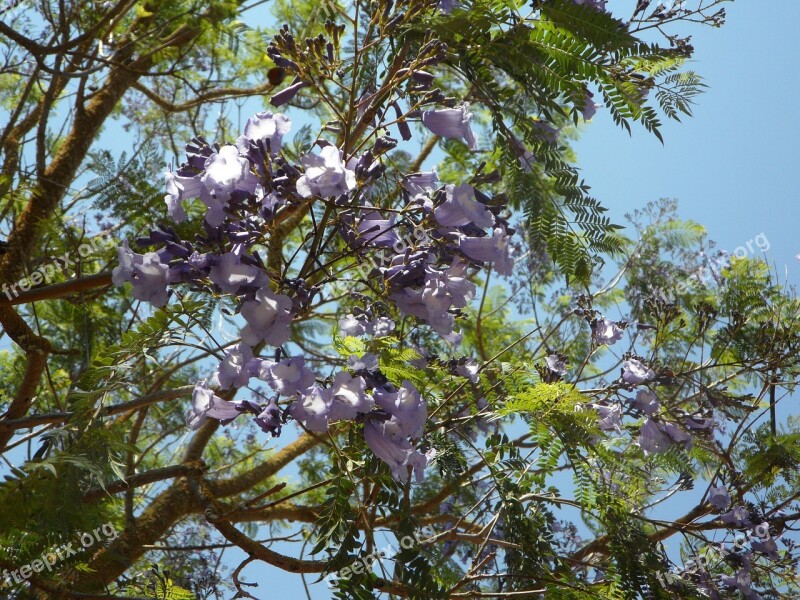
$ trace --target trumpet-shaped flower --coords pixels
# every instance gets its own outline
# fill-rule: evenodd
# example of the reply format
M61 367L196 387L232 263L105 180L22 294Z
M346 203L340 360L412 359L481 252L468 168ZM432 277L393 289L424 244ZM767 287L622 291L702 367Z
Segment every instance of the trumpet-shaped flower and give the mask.
M131 251L126 240L118 249L119 265L112 270L112 281L116 286L120 286L129 281L134 289L132 294L135 299L148 302L157 307L165 305L168 299L167 284L171 282L171 276L169 266L162 261L159 253L151 252L141 255Z
M556 354L550 354L545 359L545 363L548 370L559 377L563 377L567 373L566 360Z
M187 417L188 426L194 431L204 424L208 418L213 418L219 420L224 424L239 416L242 412L237 403L231 402L220 398L209 389L205 380L197 383L194 389L192 397L192 408Z
M389 219L385 219L376 211L370 211L359 220L356 227L358 233L357 244L381 248L390 248L399 242L399 238L395 229L395 219L393 214Z
M672 440L660 426L657 422L647 418L641 428L639 436L639 446L647 453L662 453L668 450L672 445Z
M244 302L240 313L248 323L241 331L241 338L244 343L254 346L262 341L273 346L278 346L286 342L290 337L290 325L292 318L291 310L292 304L291 299L287 296L272 292L269 287L265 285L256 292L254 300Z
M237 145L242 152L246 152L245 141L262 142L269 150L274 155L279 154L281 147L282 139L291 129L291 120L286 116L282 114L269 111L260 112L249 118L245 125L243 134L239 140L237 140Z
M316 385L308 389L301 399L296 401L291 404L288 410L289 414L299 422L303 423L306 428L310 431L320 433L325 433L328 429L328 417L330 409L330 391Z
M229 195L245 177L249 168L249 163L247 159L241 156L236 146L229 144L221 147L219 151L207 158L205 165L205 172L201 179L204 186L211 192L219 196Z
M209 269L209 278L224 292L236 294L242 286L251 285L259 288L265 286L268 282L267 274L261 269L256 266L242 261L243 247L238 244L233 251L225 253L215 259L215 264Z
M244 387L248 385L250 377L257 375L261 364L260 359L253 358L252 348L246 344L240 343L226 350L226 356L220 363L216 374L220 387L224 389Z
M720 516L720 520L724 523L732 525L736 527L748 527L752 525L749 511L743 506L736 506L730 511Z
M461 139L465 141L470 150L475 150L477 146L477 141L474 134L471 129L470 124L473 115L469 111L469 104L467 103L458 108L434 109L426 111L422 114L422 122L431 132L442 137L448 138Z
M660 408L660 404L655 393L649 390L639 390L633 403L633 407L648 416L652 416L656 414Z
M474 359L468 359L462 364L457 365L455 370L456 374L460 375L468 379L471 383L476 384L478 383L478 374L480 366Z
M385 429L389 432L400 437L420 437L422 433L427 416L427 404L421 397L418 391L410 381L403 381L402 386L396 390L391 388L375 389L374 398L379 407L385 410L392 417L385 424Z
M339 196L353 190L356 185L356 179L354 171L348 169L342 161L341 153L337 147L330 145L323 147L319 155L309 154L301 159L306 172L296 182L297 193L302 197L310 197L316 194L325 197Z
M708 498L710 503L719 510L727 508L731 501L730 495L724 486L717 486L710 489Z
M626 383L632 385L637 385L651 380L655 378L655 372L637 359L630 359L623 362L622 369L622 380Z
M509 236L504 228L496 227L492 237L473 237L465 236L461 238L459 245L460 250L469 258L478 261L494 263L494 268L500 275L511 275L513 271L514 260L510 255Z
M281 411L273 398L260 413L256 416L254 420L259 427L266 433L271 433L274 438L280 436L282 426Z
M473 224L479 227L489 227L495 224L494 217L484 204L475 200L474 188L470 184L456 185L447 185L445 189L446 193L446 201L435 209L433 215L437 222L442 225L455 227Z
M191 177L181 176L175 173L167 171L165 175L166 192L165 199L170 217L177 223L184 221L186 217L182 202L187 199L199 197L205 189L201 181L201 175Z
M623 337L623 330L619 327L617 323L605 318L604 318L597 321L595 321L592 328L595 339L598 344L612 345Z
M438 185L440 181L435 169L430 171L413 173L406 176L403 182L404 189L413 197L420 195L428 196L439 187Z
M364 437L367 444L374 454L389 466L394 477L401 482L407 481L409 466L413 471L417 481L421 481L424 475L424 470L429 462L435 455L435 450L431 450L424 454L415 449L407 438L396 435L386 427L386 424L369 421L364 425Z
M290 396L304 392L313 385L316 379L314 372L305 366L304 358L300 356L287 358L276 363L266 365L261 368L258 377L269 384L275 391L284 396Z
M344 371L336 373L331 389L331 404L328 418L331 421L356 419L357 415L369 412L374 407L374 400L365 393L366 383L363 377L358 376L354 377Z
M594 406L598 413L599 421L599 426L602 431L618 431L622 417L621 406L617 404L613 404L609 406L600 404Z

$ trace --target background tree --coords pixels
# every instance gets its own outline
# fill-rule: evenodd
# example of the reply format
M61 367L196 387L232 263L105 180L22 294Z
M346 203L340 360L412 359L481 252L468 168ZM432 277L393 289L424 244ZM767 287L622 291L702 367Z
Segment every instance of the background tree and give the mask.
M618 20L601 1L554 0L545 2L442 2L274 3L270 20L260 3L43 3L9 11L0 25L3 42L2 224L9 235L0 263L4 294L0 323L13 343L3 356L3 411L0 436L10 474L1 487L3 568L14 597L270 597L242 583L251 562L330 581L336 597L544 597L548 598L793 597L797 589L793 541L783 534L797 522L797 423L768 413L791 393L796 377L797 301L760 262L709 255L701 227L677 220L672 204L654 205L635 217L630 239L611 223L576 171L567 141L572 126L602 105L623 128L637 121L659 137L659 114L689 113L699 76L679 70L694 50L675 27L682 22L722 24L721 1L669 7L640 2L629 21ZM258 113L238 132L230 112L247 98L261 97L287 114ZM706 490L691 508L666 520L654 517L659 505L697 485ZM40 570L33 561L94 531L93 544ZM132 141L121 158L103 147L103 129ZM233 546L249 555L232 574L221 556ZM166 155L172 160L165 205L160 173ZM683 554L668 557L660 543L680 538ZM361 569L388 542L397 552ZM106 241L109 233L124 242L118 253ZM601 266L619 273L602 282ZM623 306L624 321L607 313Z

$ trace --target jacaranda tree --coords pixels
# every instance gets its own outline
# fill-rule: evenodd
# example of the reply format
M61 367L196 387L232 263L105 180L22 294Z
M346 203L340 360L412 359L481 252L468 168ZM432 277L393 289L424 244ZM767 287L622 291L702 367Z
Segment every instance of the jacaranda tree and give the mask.
M7 237L0 256L1 392L0 587L9 598L279 598L287 577L301 577L315 598L796 598L800 590L792 531L800 515L800 423L784 409L799 375L800 303L762 261L712 252L701 225L679 220L673 201L649 204L624 227L612 223L579 174L568 141L596 111L609 111L620 128L642 127L660 138L660 119L688 115L703 83L684 63L692 57L691 28L723 25L722 0L630 3L632 14L614 15L603 0L339 0L34 2L8 4L2 15L0 226Z

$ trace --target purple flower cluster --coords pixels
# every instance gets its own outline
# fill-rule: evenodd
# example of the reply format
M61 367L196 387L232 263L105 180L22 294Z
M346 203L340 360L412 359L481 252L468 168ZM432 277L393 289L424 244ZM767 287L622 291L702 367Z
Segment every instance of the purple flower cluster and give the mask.
M645 420L641 428L639 436L639 446L647 453L661 453L665 452L675 445L681 446L686 449L690 448L692 443L691 435L674 424L669 422L652 419L648 417Z
M135 253L126 242L119 249L119 264L112 275L115 285L132 284L133 297L161 308L168 303L172 285L231 298L240 326L240 342L226 350L212 378L197 385L188 422L196 429L209 417L226 423L247 412L263 430L277 435L289 415L315 434L326 432L333 421L363 420L367 444L402 479L410 466L418 477L434 453L417 450L427 412L424 400L409 382L394 390L379 373L377 357L356 357L350 368L325 379L309 369L301 356L278 359L289 354L283 346L292 341L292 323L306 316L316 295L325 296L327 283L311 287L305 272L295 279L268 266L262 255L278 218L322 206L333 216L324 224L342 237L345 256L372 266L364 278L382 278L381 311L352 310L339 319L339 331L348 336L391 337L399 316L418 318L452 345L461 342L455 322L475 296L474 274L488 263L501 275L511 275L514 263L504 197L491 198L471 185L441 185L434 171L403 175L398 207L392 210L370 204L369 191L385 171L381 156L396 146L398 141L383 136L351 156L329 141L319 139L295 165L281 153L283 139L291 130L291 120L283 114L262 111L249 118L236 142L218 145L196 137L186 146L186 162L165 174L167 212L176 224L202 215L194 240L183 239L172 226L162 226L136 241L149 252ZM405 118L419 118L429 131L444 138L462 139L471 150L477 148L468 103L403 114L396 100L390 102L398 116L397 125L404 141L412 136ZM267 384L275 395L265 403L227 401L213 390L234 390L249 386L253 378ZM418 90L429 90L434 77L428 72L408 69L407 75ZM281 105L309 83L297 80L273 98L273 105ZM458 373L477 383L477 363L464 361ZM443 59L445 49L434 43L428 50L428 65ZM292 61L282 58L276 47L270 46L270 57L291 71ZM265 345L278 349L275 362L257 357ZM445 100L443 94L431 94L430 104ZM368 105L375 99L368 95L359 102ZM449 11L455 3L443 3L442 10Z
M437 453L433 448L422 454L415 446L415 440L421 437L427 417L427 406L416 388L409 381L404 381L400 389L387 385L374 391L375 401L384 414L374 413L365 424L364 435L368 446L378 457L390 466L393 475L399 480L404 481L408 479L409 469L413 471L418 482L422 479L424 469Z

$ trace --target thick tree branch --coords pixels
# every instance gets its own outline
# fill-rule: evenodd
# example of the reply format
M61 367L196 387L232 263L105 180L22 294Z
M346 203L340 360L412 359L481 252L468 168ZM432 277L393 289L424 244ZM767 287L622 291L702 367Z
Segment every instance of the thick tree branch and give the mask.
M0 294L0 306L5 305L16 305L50 299L57 299L81 291L112 285L111 272L104 272L93 275L91 275L67 281L28 290L12 296L9 301L8 294Z
M210 493L216 498L224 498L242 493L274 475L285 466L321 442L321 438L307 434L302 434L299 438L278 451L265 462L249 471L225 480L209 483Z
M193 385L188 385L172 389L157 392L143 396L135 400L105 407L101 407L95 412L99 416L111 416L130 412L161 401L170 400L191 395L194 389ZM70 412L62 412L39 415L35 415L7 421L0 421L0 432L7 430L29 429L41 425L56 423L65 423L77 414Z

